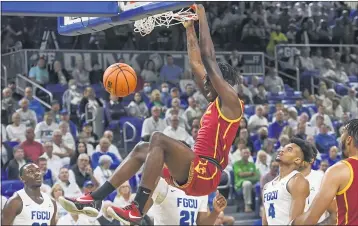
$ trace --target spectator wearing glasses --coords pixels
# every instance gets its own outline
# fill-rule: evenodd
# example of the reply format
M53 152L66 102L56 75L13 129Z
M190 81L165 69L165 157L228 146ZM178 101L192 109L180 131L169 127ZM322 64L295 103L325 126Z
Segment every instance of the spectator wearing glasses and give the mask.
M93 185L98 185L98 182L94 176L93 171L90 165L90 159L88 155L84 153L83 153L78 156L77 163L70 168L69 173L69 180L71 181L75 181L76 184L82 189L85 182L90 180L95 184Z
M141 135L143 141L149 141L149 139L152 133L156 131L158 131L163 132L166 127L166 123L165 120L161 119L160 116L161 111L160 107L154 106L153 108L152 106L151 112L152 116L151 117L144 120L142 128Z
M102 155L99 159L99 164L95 169L93 174L101 187L112 175L113 174L111 170L110 171L110 167L113 162L113 161L110 156L104 155Z

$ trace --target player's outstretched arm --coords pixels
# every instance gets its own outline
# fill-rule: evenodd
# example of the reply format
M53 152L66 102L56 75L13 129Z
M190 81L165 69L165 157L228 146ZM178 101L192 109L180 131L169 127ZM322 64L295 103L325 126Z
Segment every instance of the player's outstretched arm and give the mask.
M197 12L199 20L200 29L199 36L201 54L202 60L206 70L208 76L214 88L218 94L223 104L223 113L228 117L232 119L236 119L241 117L242 113L241 104L235 91L231 85L225 81L216 60L216 56L213 43L212 41L208 24L204 7L201 5L197 5Z
M6 202L6 203L3 210L1 215L2 225L12 225L14 220L17 215L21 213L22 209L22 202L21 198L17 195L12 197Z
M186 29L187 43L187 48L189 59L190 66L196 82L201 92L205 95L204 85L203 81L206 75L205 67L204 67L201 56L197 37L194 26L194 21L189 21L183 23L183 24Z
M287 185L288 190L290 193L292 197L292 201L290 209L290 215L289 219L290 219L288 223L300 215L304 212L305 205L306 203L306 199L309 195L309 183L304 177L302 174L298 174L290 180Z
M294 220L291 225L301 225L305 224L310 225L315 225L324 212L328 209L332 201L335 197L337 193L340 189L340 187L342 180L346 179L344 174L342 172L348 171L348 167L343 163L338 163L327 170L323 179L320 190L313 201L308 211L296 218L293 218Z

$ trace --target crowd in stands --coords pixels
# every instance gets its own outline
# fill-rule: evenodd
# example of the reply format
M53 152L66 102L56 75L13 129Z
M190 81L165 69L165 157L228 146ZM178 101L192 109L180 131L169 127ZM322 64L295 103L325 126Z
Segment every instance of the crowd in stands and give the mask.
M172 56L168 55L164 66L157 72L149 59L143 70L136 72L142 83L135 93L125 98L119 98L94 89L102 79L103 70L95 64L92 71L86 71L81 61L76 62L76 69L69 73L61 66L63 62L56 61L52 70L48 70L42 57L28 72L29 78L40 85L59 84L66 88L64 93L52 101L50 110L43 106L34 96L44 98L42 92L27 86L23 96L16 93L13 82L2 89L1 165L3 180L19 180L19 168L28 162L37 162L44 175L44 182L41 189L57 200L59 196L77 197L81 194L90 192L107 180L125 156L114 137L118 131L110 126L111 122L127 117L136 118L142 121L140 136L142 141L149 141L151 134L156 130L193 147L200 127L200 118L205 112L208 103L186 71L175 63ZM293 99L270 100L273 93L294 91L281 78L273 67L268 68L264 77L241 75L238 70L238 84L234 87L238 95L245 103L245 116L242 120L230 153L230 162L226 170L233 179L235 197L242 198L245 212L250 212L254 209L255 184L261 187L278 175L278 164L275 160L277 152L288 143L293 136L307 140L318 149L319 154L313 168L324 172L343 157L338 144L343 125L350 119L358 117L358 106L357 91L353 86L339 99L332 82L348 83L351 76L358 76L358 48L345 48L343 52L333 48L328 51L319 48L313 49L307 48L292 62L304 70L316 70L329 80L320 82L317 96L305 90ZM357 10L345 11L347 6L333 2L296 3L292 2L270 3L231 2L227 4L208 3L208 16L211 21L211 31L216 44L223 49L241 44L248 46L249 50L266 51L270 54L276 44L283 42L298 43L308 43L319 42L357 44L358 18ZM136 38L131 29L121 26L91 36L91 40L98 39L98 46L111 49L127 47ZM31 32L36 32L38 28L29 22L26 32L14 24L13 17L2 30L6 30L5 38L20 40L24 45L37 46L28 39ZM92 123L86 122L83 116L87 108L104 109L106 131L102 134L94 133ZM110 203L124 207L132 198L130 186L128 182L117 189L117 193L103 205L103 223L107 218L106 209ZM170 46L169 50L177 50L181 44L173 44L175 29L180 30L180 26L175 26L169 34L159 28L157 32L171 40L171 44L157 47ZM84 36L74 37L63 37L64 43L68 46L87 45ZM58 205L58 224L71 221L70 216ZM71 214L80 225L90 225L94 223ZM124 42L114 45L114 38L107 33L120 37ZM341 32L342 36L336 35L338 25L350 32ZM229 60L233 67L239 67L237 61ZM100 44L102 39L108 41L109 46ZM331 24L332 20L336 22L331 30L327 23ZM141 44L133 44L133 48L140 49ZM38 17L30 20L42 21ZM15 20L26 21L22 17ZM3 191L3 195L11 195Z

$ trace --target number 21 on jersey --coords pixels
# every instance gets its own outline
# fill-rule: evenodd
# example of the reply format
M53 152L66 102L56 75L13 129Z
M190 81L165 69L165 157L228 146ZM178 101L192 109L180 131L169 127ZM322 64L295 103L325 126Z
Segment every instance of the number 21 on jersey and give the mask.
M190 211L182 210L180 213L180 224L181 226L185 226L194 225L194 221L195 213L194 211Z
M275 208L273 203L270 203L270 205L268 211L268 216L272 218L275 218Z

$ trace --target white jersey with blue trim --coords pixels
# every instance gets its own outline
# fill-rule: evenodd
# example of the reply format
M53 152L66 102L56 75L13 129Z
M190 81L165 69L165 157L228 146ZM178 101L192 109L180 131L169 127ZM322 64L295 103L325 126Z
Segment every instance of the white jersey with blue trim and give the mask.
M22 201L22 211L16 216L14 220L13 225L21 225L42 226L46 226L51 225L51 220L54 214L54 210L55 208L50 196L46 194L41 192L43 199L43 203L39 204L32 200L27 194L24 189L22 189L14 194L18 194Z
M199 212L208 212L208 196L198 196L198 197L186 195L183 191L177 188L168 185L164 179L160 178L160 179L152 197L154 201L153 205L148 213L149 216L154 218L154 225L196 225L196 222Z
M287 185L290 179L300 172L294 170L289 174L285 177L279 180L279 176L272 181L268 183L264 186L263 193L263 200L266 217L268 225L288 225L290 220L289 218L292 200L292 196L287 189Z

